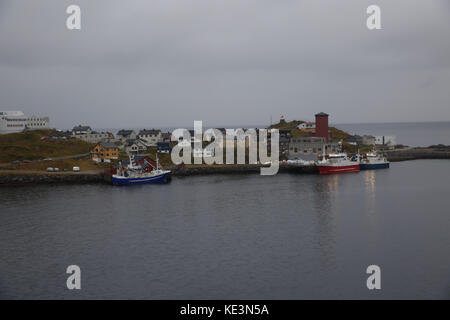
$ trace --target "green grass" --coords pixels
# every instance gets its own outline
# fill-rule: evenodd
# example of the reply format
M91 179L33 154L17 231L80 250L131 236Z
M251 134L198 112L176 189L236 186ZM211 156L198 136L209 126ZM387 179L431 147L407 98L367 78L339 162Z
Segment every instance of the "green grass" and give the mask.
M53 131L51 130L41 130L37 131L32 131L0 135L0 162L10 162L16 160L34 160L88 153L89 153L94 145L83 141L74 139L75 140L41 140L41 138L46 136Z
M347 132L341 130L334 127L329 127L330 132L331 130L332 141L335 142L339 142L340 140L344 140L350 136L350 134L346 133Z

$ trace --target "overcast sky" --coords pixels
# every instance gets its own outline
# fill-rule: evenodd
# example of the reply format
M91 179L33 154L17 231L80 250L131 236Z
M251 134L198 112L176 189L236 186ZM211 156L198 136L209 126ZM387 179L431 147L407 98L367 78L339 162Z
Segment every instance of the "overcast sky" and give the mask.
M345 0L121 0L41 0L0 0L0 110L21 110L28 114L49 115L53 127L67 128L77 124L87 124L97 128L193 126L193 120L204 120L208 126L233 125L237 126L269 124L271 115L274 121L282 115L289 119L312 120L315 112L328 112L333 123L413 121L450 121L450 0ZM69 32L66 27L66 7L71 4L80 5L82 12L82 30ZM369 31L366 27L366 7L371 4L380 5L382 12L382 30Z

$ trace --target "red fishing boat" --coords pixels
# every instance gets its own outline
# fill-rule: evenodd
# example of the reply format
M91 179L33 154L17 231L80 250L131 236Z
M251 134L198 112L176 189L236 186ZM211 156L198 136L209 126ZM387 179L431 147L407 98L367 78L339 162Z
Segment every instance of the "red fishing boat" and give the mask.
M329 174L340 173L359 172L360 168L359 163L352 161L348 158L346 153L338 153L336 154L329 154L328 158L318 161L317 166L319 170L319 174Z

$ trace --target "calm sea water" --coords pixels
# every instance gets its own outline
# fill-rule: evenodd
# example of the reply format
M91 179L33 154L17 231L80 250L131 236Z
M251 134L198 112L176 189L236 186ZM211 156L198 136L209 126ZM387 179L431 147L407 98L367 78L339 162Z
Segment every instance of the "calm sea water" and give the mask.
M0 188L0 298L65 298L273 299L330 298L450 298L450 213L448 209L448 191L450 187L450 160L420 160L392 164L391 169L329 176L282 174L270 177L255 175L225 175L176 178L169 185L151 185L131 187L114 187L107 185L61 185ZM82 272L82 288L79 292L66 290L66 267L73 264L80 265ZM372 264L380 265L382 275L382 289L376 292L366 289L366 267Z
M421 122L417 123L385 123L339 124L335 124L336 127L351 134L366 135L364 134L377 136L381 135L390 136L396 136L396 140L397 144L402 144L414 147L417 146L421 146L421 147L439 144L450 145L450 122Z

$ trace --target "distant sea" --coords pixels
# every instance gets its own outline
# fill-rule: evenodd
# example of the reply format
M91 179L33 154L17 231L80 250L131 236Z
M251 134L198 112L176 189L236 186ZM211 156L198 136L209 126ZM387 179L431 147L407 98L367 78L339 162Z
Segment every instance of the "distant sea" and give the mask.
M351 134L380 136L378 135L391 136L396 136L396 143L414 147L419 146L423 147L438 144L450 145L450 122L425 122L409 123L404 122L400 123L361 123L335 124L331 123L330 126L334 126ZM116 134L120 129L116 128L100 129L95 130L108 131ZM249 125L242 128L262 128L267 127L267 125ZM163 132L172 131L177 128L169 127L159 127ZM228 126L216 126L216 128L222 127L229 128L239 128L243 126L226 125ZM141 128L125 128L132 129L138 132ZM184 127L192 130L192 125ZM204 126L204 130L211 128L208 126ZM153 128L151 125L147 129Z

